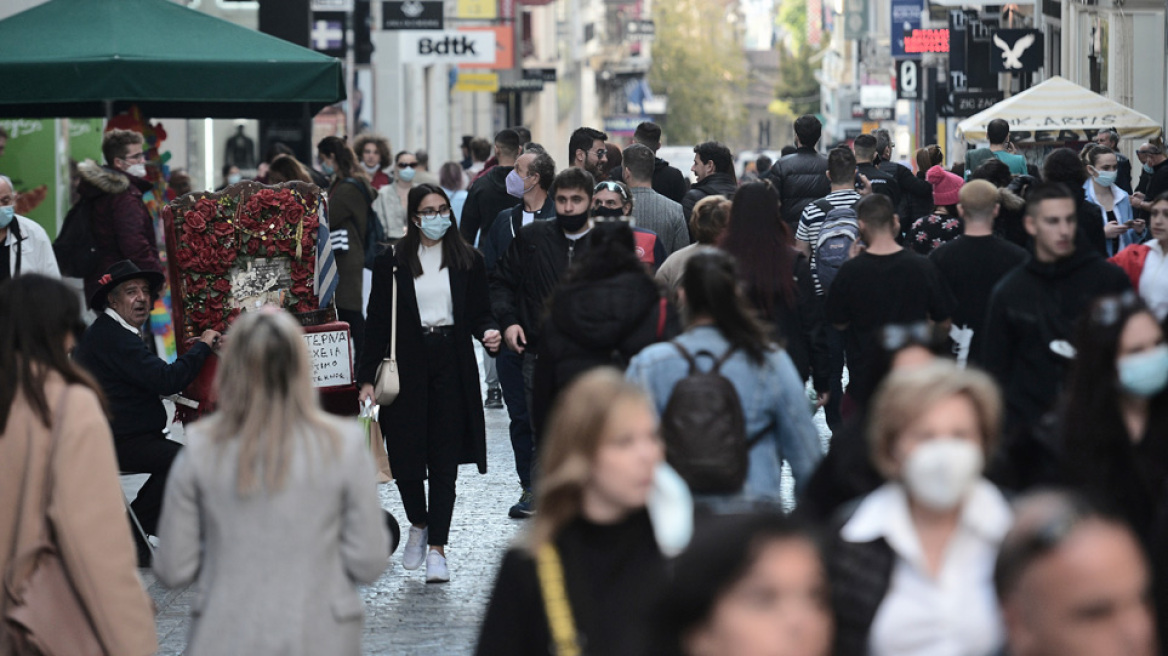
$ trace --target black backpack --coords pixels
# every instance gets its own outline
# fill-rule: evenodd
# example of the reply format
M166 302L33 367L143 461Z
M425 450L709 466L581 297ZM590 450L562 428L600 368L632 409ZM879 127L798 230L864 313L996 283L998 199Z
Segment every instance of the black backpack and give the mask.
M373 199L365 185L354 178L346 178L342 180L357 187L366 201L367 210L366 233L364 237L364 268L373 270L376 258L383 253L388 243L387 234L379 216L373 206Z
M671 342L689 364L689 373L675 384L661 420L660 428L665 444L667 461L687 483L695 494L728 494L740 492L746 480L749 466L749 450L758 439L747 439L745 417L740 398L732 382L720 373L720 368L735 350L732 346L720 359L705 349L692 355L677 342ZM715 363L708 372L698 369L696 358L706 356Z
M91 277L97 273L99 259L93 232L92 201L88 199L80 199L67 213L61 228L52 246L59 270L63 276L83 279Z

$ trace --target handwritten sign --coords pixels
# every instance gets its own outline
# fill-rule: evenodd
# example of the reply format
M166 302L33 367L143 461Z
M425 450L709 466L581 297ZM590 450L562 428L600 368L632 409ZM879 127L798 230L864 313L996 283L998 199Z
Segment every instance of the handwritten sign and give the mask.
M352 383L353 377L350 349L350 338L347 330L336 330L303 334L303 338L309 351L312 367L312 379L314 387L321 388L346 386Z

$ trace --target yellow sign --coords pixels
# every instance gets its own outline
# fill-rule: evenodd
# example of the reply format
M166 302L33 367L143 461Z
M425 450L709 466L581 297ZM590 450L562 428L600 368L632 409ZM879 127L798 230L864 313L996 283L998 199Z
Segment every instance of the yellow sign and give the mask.
M472 92L497 92L499 89L499 78L498 74L493 72L487 73L473 73L460 71L454 89L455 91Z
M488 19L493 20L498 17L497 6L497 0L458 0L457 11L457 17L461 19Z
M861 129L863 134L870 134L876 130L880 128L880 123L875 121L863 121L861 125Z

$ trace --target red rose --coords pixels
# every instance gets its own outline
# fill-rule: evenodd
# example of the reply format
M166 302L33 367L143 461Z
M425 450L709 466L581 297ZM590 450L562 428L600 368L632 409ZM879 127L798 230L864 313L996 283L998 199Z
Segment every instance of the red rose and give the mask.
M207 280L204 278L200 278L196 279L192 279L187 285L186 292L188 294L194 295L203 293L207 288Z
M231 283L225 278L217 278L212 285L212 289L221 293L230 293L232 290Z
M229 237L233 235L235 231L235 225L225 221L221 221L214 224L214 232L215 236L220 238Z
M278 250L275 244L269 243L266 247L265 252L268 257L273 257L278 254Z
M218 315L207 310L198 310L190 313L190 320L198 332L206 330L218 319Z
M181 248L176 251L175 258L180 267L180 268L189 270L191 267L193 259L193 251L188 248Z
M218 204L213 200L206 198L197 200L194 206L194 210L202 214L208 219L215 216L218 210Z
M206 227L206 221L203 215L196 211L189 211L184 216L184 233L195 232L202 232Z
M295 282L292 286L290 292L299 298L304 298L312 294L312 289L304 282Z
M206 301L206 305L209 310L221 314L224 308L223 296L209 295Z

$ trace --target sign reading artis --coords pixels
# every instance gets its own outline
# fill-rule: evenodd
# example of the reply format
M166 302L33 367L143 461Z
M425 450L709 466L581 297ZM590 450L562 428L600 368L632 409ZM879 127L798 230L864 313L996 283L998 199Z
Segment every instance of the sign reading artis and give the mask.
M444 17L443 2L439 0L408 0L404 1L391 1L382 3L382 30L440 30L444 28Z
M446 31L412 31L403 33L400 38L400 62L405 63L433 64L438 63L461 64L492 64L496 59L496 46L495 33L491 31Z

